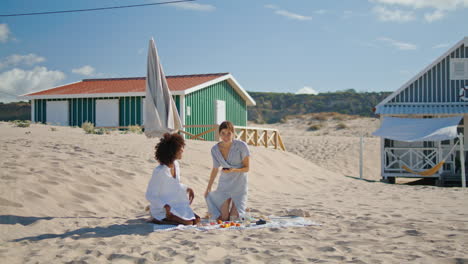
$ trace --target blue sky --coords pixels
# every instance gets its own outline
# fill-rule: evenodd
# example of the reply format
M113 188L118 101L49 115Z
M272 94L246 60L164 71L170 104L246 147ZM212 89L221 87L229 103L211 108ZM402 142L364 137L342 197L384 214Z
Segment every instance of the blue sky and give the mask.
M7 102L16 99L4 93L16 95L91 78L104 78L145 76L148 40L154 36L166 75L230 72L247 91L320 93L353 88L358 91L394 91L462 38L468 35L468 0L234 0L200 0L188 3L101 11L34 16L0 17L0 101ZM52 0L1 0L0 14L22 13L102 7L159 2L147 0L86 0L74 1Z

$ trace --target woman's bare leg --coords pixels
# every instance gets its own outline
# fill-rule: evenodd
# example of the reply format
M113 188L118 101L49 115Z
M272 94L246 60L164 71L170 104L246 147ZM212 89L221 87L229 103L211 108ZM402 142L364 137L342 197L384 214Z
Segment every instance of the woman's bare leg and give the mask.
M231 219L236 218L238 219L239 218L239 214L236 206L234 202L233 200L231 209L229 213Z
M169 214L171 215L166 215L166 217L167 218L163 219L169 222L173 222L179 224L188 225L192 225L194 224L194 220L185 220L173 214Z
M231 202L231 198L228 198L223 204L220 209L221 213L220 217L217 219L224 221L229 221L229 216L230 212L229 211L229 207Z

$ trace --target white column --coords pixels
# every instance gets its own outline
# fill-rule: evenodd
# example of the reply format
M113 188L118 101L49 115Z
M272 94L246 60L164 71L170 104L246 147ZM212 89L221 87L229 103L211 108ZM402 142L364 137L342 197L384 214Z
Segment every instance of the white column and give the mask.
M441 162L443 158L443 152L441 144L441 141L438 141L438 153L439 151L438 157L439 155L438 161L437 163ZM441 180L442 179L443 165L439 170L439 180Z
M363 136L361 136L360 139L360 159L359 168L360 172L359 176L360 174L360 179L364 178L363 177Z
M464 136L462 133L459 135L460 145L460 155L461 169L461 173L462 187L465 188L466 188L466 181L465 168L465 164L464 147Z
M35 101L33 98L31 101L31 122L34 123L36 122L35 117Z
M382 137L380 137L380 142L381 160L381 177L384 178L385 164L385 143L384 145L385 139ZM380 121L380 125L382 124L383 116L381 116Z
M185 99L185 95L180 95L180 99L179 103L180 113L179 113L182 125L182 130L185 131L184 124L185 126L185 116L186 110ZM184 138L185 140L185 134L182 134L182 135Z

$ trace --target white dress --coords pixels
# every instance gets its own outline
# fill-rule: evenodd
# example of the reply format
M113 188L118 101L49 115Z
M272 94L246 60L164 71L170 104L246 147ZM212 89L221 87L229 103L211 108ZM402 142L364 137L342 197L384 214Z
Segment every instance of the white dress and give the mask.
M231 198L236 206L238 212L241 217L245 214L245 210L247 205L248 183L247 172L242 172L224 173L222 170L217 187L215 191L209 193L206 198L207 205L212 218L215 219L221 215L220 209L222 205L227 199ZM223 157L219 148L219 143L212 147L211 151L213 162L213 168L217 168L221 167L226 168L242 168L245 157L250 156L249 148L245 142L238 140L234 140L231 146L226 161Z
M172 177L171 172L169 167L161 164L154 169L153 173L146 192L146 198L150 203L150 210L151 214L155 219L160 220L166 218L166 212L164 207L167 203L171 208L171 213L185 220L191 220L195 219L195 215L191 208L187 193L187 186L180 183L180 170L178 161L174 161L176 176L176 178Z

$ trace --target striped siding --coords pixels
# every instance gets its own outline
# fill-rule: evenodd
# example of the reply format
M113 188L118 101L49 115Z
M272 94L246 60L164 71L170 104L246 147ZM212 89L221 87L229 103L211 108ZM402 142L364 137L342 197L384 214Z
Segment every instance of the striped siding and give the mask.
M191 108L190 115L186 114L185 121L186 125L211 125L215 123L215 100L222 100L226 102L226 119L236 124L234 125L246 126L247 122L246 115L247 110L246 101L231 87L227 81L223 81L210 86L187 95L185 100L186 106ZM187 132L194 134L197 134L207 130L206 128L186 128ZM208 140L215 140L215 133L212 132L202 137Z
M98 98L82 98L60 99L36 99L35 102L34 108L35 121L41 123L46 123L46 101L63 101L65 100L69 102L69 125L81 127L84 122L90 122L96 125L96 100L117 99L119 100L119 126L142 125L142 115L143 117L142 101L145 97L113 97L115 98L102 97ZM179 110L179 96L173 96L178 110Z
M69 120L71 126L77 126L81 127L84 122L88 122L95 123L95 116L94 112L95 108L95 102L96 98L74 98L72 99L68 99L69 103Z
M34 120L39 123L46 123L46 100L44 99L39 99L35 100L35 116Z
M459 95L459 89L468 85L468 80L450 80L450 58L468 58L468 48L461 44L460 47L455 50L449 55L426 72L419 78L410 84L388 103L404 103L423 102L436 103L451 102L449 103L461 102Z

